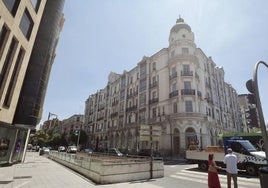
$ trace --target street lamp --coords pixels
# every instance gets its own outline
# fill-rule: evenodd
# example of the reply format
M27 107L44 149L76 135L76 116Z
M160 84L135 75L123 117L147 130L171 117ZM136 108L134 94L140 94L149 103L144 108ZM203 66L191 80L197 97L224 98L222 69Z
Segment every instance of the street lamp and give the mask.
M251 80L247 81L246 86L250 93L251 92L255 98L256 102L256 107L258 112L260 124L262 135L264 141L264 145L266 157L266 164L268 161L268 137L264 119L263 114L260 98L259 94L258 83L258 68L260 64L262 64L266 66L268 69L268 65L265 62L261 61L260 61L255 64L253 76L253 80ZM260 177L261 187L266 187L268 183L267 176L268 178L268 166L265 167L261 168L260 169Z
M51 116L55 116L57 120L58 119L58 116L56 114L53 114L53 113L49 112L48 118L47 121L49 121L49 126L48 129L50 129L51 126L51 121L49 121ZM47 130L44 131L47 132ZM53 123L55 123L53 122ZM53 124L54 125L54 124Z
M49 120L51 116L55 116L57 120L57 115L50 112L49 111L48 120Z

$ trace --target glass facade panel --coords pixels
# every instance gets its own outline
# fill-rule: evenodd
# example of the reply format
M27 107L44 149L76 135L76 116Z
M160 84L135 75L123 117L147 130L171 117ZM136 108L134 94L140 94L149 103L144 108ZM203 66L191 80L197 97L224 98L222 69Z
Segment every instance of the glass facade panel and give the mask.
M20 0L3 0L3 2L12 15L15 16L20 2Z
M23 59L25 52L23 49L20 49L20 51L16 61L15 66L13 70L13 71L10 82L9 83L8 89L5 97L4 104L7 107L11 106L10 105L11 100L14 92L14 89L16 85L17 80L20 70Z
M14 147L12 158L12 161L10 162L17 162L21 161L23 156L23 152L24 148L27 135L27 131L25 130L19 130L17 136L16 141Z
M8 52L5 59L3 67L0 73L0 99L3 93L3 90L7 80L7 77L10 71L11 64L13 60L14 55L16 51L18 42L15 38L13 38L8 50Z
M35 9L36 12L38 12L39 7L41 0L31 0L31 4L32 4L34 9Z
M6 44L6 42L8 38L10 31L5 25L4 25L0 31L0 60L2 59L2 55L4 50L4 48Z
M28 39L30 38L33 26L33 24L34 24L32 19L27 9L25 10L20 23L20 28L25 37Z

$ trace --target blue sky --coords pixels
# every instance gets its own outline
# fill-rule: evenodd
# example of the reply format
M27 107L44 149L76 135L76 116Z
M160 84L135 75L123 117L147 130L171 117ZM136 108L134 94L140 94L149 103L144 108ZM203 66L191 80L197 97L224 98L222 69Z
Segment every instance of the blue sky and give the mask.
M253 1L247 0L220 0L216 1L212 0L102 0L95 1L90 0L66 0L64 10L65 22L57 49L57 55L52 70L46 95L41 123L47 119L49 112L56 114L61 121L75 114L84 114L85 102L89 95L106 86L108 80L108 76L111 71L121 73L125 70L129 71L136 66L143 56L151 56L163 48L168 47L168 39L170 30L180 15L191 28L195 35L195 43L207 56L211 56L217 66L222 66L225 71L225 82L229 83L241 94L248 93L245 84L247 80L253 78L254 64L260 60L268 62L268 2L264 0ZM268 90L268 69L260 65L259 72L259 89L262 94L261 99L265 116L268 120L268 104L267 100Z

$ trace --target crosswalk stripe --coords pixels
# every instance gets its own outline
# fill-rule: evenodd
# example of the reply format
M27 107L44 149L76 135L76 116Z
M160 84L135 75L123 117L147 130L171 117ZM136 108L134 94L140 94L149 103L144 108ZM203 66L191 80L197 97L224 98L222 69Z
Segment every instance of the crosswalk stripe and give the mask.
M260 183L259 179L251 179L240 177L238 177L238 181L245 181L251 183ZM207 176L207 172L197 172L186 170L181 170L181 172L187 173L198 174L200 177L200 175L208 177ZM219 178L225 178L226 180L226 175L218 174Z
M196 182L198 183L207 184L207 173L201 172L196 172L185 170L181 170L181 171L176 173L176 175L171 175L170 177L174 178L179 179ZM248 179L240 177L238 177L238 182L239 188L246 188L249 186L256 187L256 188L260 187L260 183L258 179ZM227 187L227 184L226 175L223 175L219 174L219 177L221 184L222 187Z

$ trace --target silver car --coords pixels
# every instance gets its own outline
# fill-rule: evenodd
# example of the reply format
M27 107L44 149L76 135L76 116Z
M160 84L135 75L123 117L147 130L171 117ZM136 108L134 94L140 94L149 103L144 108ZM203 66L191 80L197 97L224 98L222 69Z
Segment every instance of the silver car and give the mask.
M77 151L77 147L75 146L68 146L67 151L67 153L76 153Z

